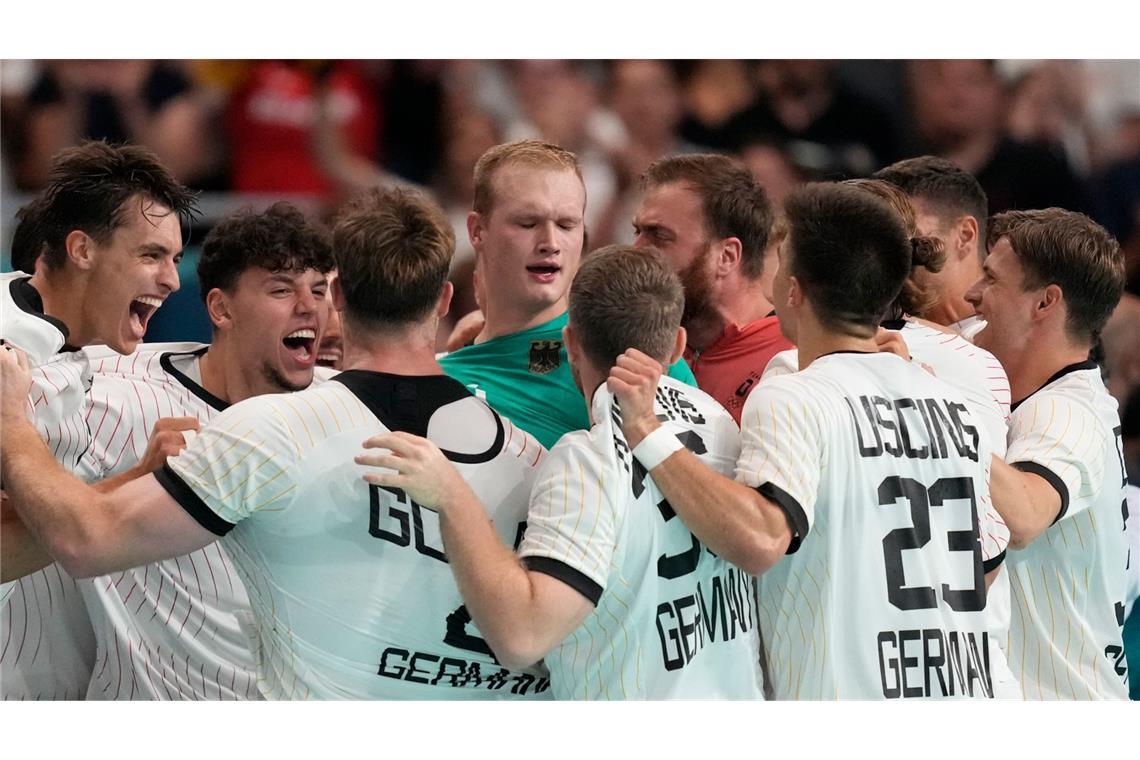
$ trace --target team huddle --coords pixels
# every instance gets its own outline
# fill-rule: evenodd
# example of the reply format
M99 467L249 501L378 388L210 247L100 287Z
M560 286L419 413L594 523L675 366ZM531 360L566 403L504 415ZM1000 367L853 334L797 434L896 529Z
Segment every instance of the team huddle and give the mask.
M12 248L14 272L1 275L0 430L3 499L0 694L4 699L219 700L290 699L1125 699L1129 693L1121 630L1133 598L1137 525L1129 525L1119 414L1090 353L1124 289L1124 257L1115 239L1084 215L1055 208L988 215L975 178L941 158L908 158L867 179L804 185L774 211L762 188L736 159L707 153L659 159L643 176L633 244L586 251L586 193L577 156L552 144L527 140L494 146L478 160L467 232L475 252L479 313L461 323L457 349L437 356L436 332L451 303L455 233L437 202L415 188L374 188L347 202L326 231L285 202L223 218L203 240L197 278L214 333L210 344L141 344L150 317L178 287L183 229L197 202L146 149L90 141L56 156L49 187L20 211Z

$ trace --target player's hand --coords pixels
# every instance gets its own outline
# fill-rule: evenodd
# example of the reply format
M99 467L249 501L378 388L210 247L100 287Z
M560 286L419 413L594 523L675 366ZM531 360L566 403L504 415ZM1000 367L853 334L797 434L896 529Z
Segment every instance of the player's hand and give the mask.
M161 468L169 457L175 456L187 446L199 427L199 419L192 417L170 417L159 419L154 426L142 459L135 468L138 477L155 471Z
M912 360L911 359L908 346L900 331L894 330L890 330L880 327L875 336L876 343L880 352L890 352L908 361Z
M365 472L364 480L371 484L402 489L416 504L442 513L470 491L469 486L452 464L435 444L429 440L406 432L388 432L370 438L363 443L365 449L377 449L377 453L368 453L356 456L353 460L358 464L381 469Z
M6 419L26 419L28 398L31 386L31 375L27 358L25 352L5 342L0 349L0 416Z
M453 329L446 342L445 349L449 352L458 350L471 343L482 330L485 324L485 318L483 312L476 309L460 318Z
M630 448L636 447L644 437L660 426L653 405L657 387L664 369L661 363L638 350L630 348L619 356L608 378L607 387L616 397L620 405L623 431Z

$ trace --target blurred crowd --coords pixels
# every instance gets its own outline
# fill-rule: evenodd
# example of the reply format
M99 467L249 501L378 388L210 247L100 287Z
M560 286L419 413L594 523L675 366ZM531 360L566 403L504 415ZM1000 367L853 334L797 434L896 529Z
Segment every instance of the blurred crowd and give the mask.
M1087 212L1116 236L1127 252L1130 292L1140 295L1140 61L1022 60L831 61L817 60L509 60L184 60L4 61L0 81L2 117L0 178L5 194L33 193L44 186L50 156L84 137L146 144L184 182L206 192L309 197L328 214L350 193L381 182L405 182L432 189L456 227L455 279L460 291L454 316L474 308L466 216L471 207L473 163L488 146L523 137L540 137L574 151L582 161L589 199L587 225L590 247L630 241L639 176L652 161L666 155L709 150L735 154L745 161L777 205L792 187L807 180L863 177L902 157L930 153L951 159L977 177L989 197L990 211L1058 206Z

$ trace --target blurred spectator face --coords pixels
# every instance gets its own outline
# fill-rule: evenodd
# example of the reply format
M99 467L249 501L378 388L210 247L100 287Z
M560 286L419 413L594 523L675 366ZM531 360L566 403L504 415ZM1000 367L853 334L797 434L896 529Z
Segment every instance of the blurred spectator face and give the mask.
M831 81L832 62L825 60L768 60L760 63L756 71L756 79L764 91L774 98L800 98L810 91L828 87Z
M743 149L740 157L758 183L763 187L774 207L780 207L789 192L805 181L802 175L783 153L774 145L754 144Z
M672 72L668 65L663 62L654 60L631 60L615 62L613 70L611 104L627 130L635 136L645 133L655 136L662 133L672 133L679 122L682 114L679 90Z
M506 304L522 313L536 314L564 299L580 261L584 239L585 188L574 171L513 164L498 169L492 177L493 206L486 216L473 211L468 217L468 230L483 278L486 299Z
M593 83L570 62L563 60L525 60L516 62L513 69L515 89L526 117L538 130L543 139L569 149L578 148L585 140L588 117L597 105L597 95Z
M701 199L685 182L673 182L650 188L645 195L634 218L635 247L655 247L664 254L680 277L684 289L685 301L682 323L688 326L693 318L704 316L714 309L714 270L713 241L707 231Z
M469 204L474 191L473 182L473 169L480 156L487 150L499 142L496 126L492 118L477 108L465 108L452 113L446 124L447 136L444 161L447 185L452 196Z
M939 61L916 61L911 64L910 79L912 100L916 127L923 138L934 145L951 145L976 134L1003 127L1002 106L1002 88L990 62L981 60L943 60Z

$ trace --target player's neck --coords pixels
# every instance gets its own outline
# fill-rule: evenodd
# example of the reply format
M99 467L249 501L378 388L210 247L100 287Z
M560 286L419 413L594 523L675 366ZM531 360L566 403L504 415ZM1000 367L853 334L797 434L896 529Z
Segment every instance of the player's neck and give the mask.
M216 334L208 350L199 359L199 370L202 388L215 397L231 404L244 400L255 395L248 382L242 378L240 357L235 357L224 339Z
M826 328L813 318L807 315L801 314L797 322L796 333L800 371L822 356L838 352L852 352L875 353L879 351L873 335L863 338L839 332Z
M1052 376L1065 367L1085 361L1089 358L1089 345L1076 345L1062 337L1051 340L1027 340L1024 345L1028 347L1015 356L1002 359L1010 384L1012 402L1020 402L1043 386Z
M554 303L538 311L530 309L514 308L509 304L495 303L489 299L484 312L486 320L483 329L475 339L475 343L482 343L495 338L520 332L548 322L564 313L567 309L567 300L565 296Z
M344 328L344 354L342 366L343 370L359 370L411 376L439 375L444 373L436 358L435 343L437 320L433 320L430 325L414 325L400 331L380 332L353 329L346 324Z
M64 323L68 329L68 344L77 347L85 346L97 341L97 336L92 333L89 326L89 321L83 318L87 292L86 279L66 269L50 270L51 276L46 275L46 266L40 266L29 282L39 294L43 303L43 313Z

